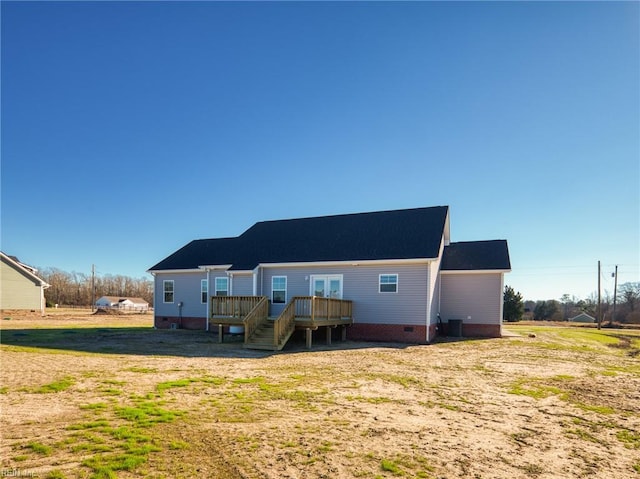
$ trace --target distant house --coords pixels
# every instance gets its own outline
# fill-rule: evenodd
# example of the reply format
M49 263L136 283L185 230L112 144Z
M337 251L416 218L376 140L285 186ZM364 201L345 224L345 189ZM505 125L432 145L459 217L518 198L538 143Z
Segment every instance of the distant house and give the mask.
M10 256L0 252L1 261L0 280L0 309L5 310L21 310L40 311L44 316L45 306L44 289L48 288L50 285L36 275L38 270L21 262L14 256Z
M149 303L142 298L113 296L103 296L97 300L95 304L98 309L112 309L126 311L146 312L149 308Z
M217 329L220 335L228 326L239 325L245 327L245 347L281 349L294 330L306 330L308 346L313 330L326 328L327 342L331 337L331 329L341 327L343 339L428 343L434 339L440 321L466 336L501 336L504 276L511 268L506 240L450 242L449 207L440 206L423 208L259 222L237 237L194 240L149 269L154 278L154 323L157 328Z
M569 321L573 322L588 323L595 323L596 319L588 314L583 312L578 315L574 317L569 319Z

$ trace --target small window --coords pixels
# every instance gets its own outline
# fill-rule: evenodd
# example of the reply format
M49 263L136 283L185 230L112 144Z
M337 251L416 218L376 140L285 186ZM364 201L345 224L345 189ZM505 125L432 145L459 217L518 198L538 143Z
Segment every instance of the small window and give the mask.
M206 279L202 279L204 280L201 280L201 303L205 304L206 302L207 304L208 288L208 282Z
M286 303L286 296L287 278L284 276L276 276L272 278L272 303L279 304Z
M166 303L173 303L174 301L174 281L172 280L164 280L163 283L163 302Z
M398 285L398 274L386 274L379 276L379 293L397 293Z
M229 286L228 278L224 277L218 277L220 278L215 278L215 295L218 296L228 296L229 291L228 284Z

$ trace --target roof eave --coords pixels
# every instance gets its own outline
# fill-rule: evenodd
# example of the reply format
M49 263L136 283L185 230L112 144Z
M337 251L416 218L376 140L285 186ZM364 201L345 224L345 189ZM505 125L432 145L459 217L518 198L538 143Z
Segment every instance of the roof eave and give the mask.
M443 274L447 274L466 273L470 274L477 273L508 273L512 271L511 269L454 269L448 270L443 268L440 272Z

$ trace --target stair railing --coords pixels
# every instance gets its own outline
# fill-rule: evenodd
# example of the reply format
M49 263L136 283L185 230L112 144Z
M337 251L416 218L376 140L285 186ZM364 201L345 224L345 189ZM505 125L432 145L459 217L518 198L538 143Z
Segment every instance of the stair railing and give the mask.
M293 298L274 322L274 347L279 347L281 342L295 329L296 305L296 298Z
M244 340L246 344L251 336L256 330L259 327L260 323L267 319L268 315L268 309L269 305L267 297L264 295L244 318L243 321L245 338Z

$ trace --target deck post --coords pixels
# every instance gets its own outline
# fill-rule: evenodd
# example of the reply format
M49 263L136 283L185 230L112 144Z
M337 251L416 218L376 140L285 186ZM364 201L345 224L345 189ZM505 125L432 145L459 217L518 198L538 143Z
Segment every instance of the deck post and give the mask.
M218 324L218 343L223 343L224 329L224 325L222 324Z
M331 345L332 333L332 328L331 326L327 326L326 329L326 343L327 345Z
M341 338L341 339L343 342L346 341L347 331L347 327L346 325L342 325Z
M312 345L312 332L311 328L306 328L306 345L307 349L311 349Z

